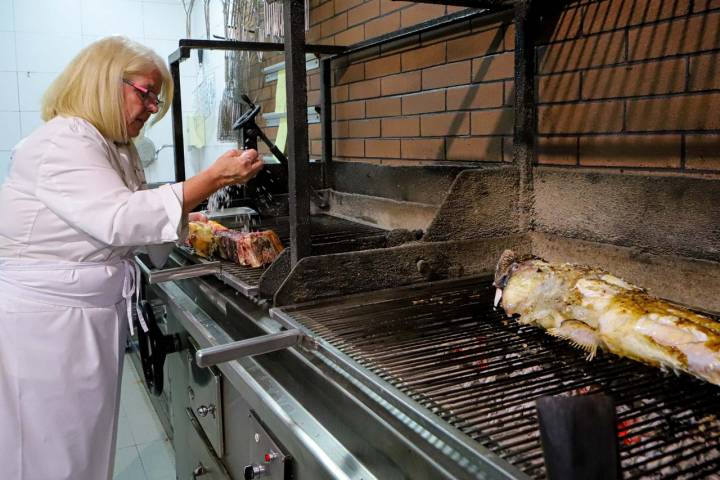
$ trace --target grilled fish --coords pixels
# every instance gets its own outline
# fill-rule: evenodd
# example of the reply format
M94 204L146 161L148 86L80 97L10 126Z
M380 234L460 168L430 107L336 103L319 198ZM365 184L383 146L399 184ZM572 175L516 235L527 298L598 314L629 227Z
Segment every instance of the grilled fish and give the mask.
M600 349L657 367L686 372L720 386L720 323L709 317L652 296L644 290L600 269L581 265L549 263L539 259L517 259L511 250L506 250L501 256L496 269L494 284L496 288L495 306L500 303L509 316L519 314L521 323L538 325L554 336L565 339L586 352L590 361Z

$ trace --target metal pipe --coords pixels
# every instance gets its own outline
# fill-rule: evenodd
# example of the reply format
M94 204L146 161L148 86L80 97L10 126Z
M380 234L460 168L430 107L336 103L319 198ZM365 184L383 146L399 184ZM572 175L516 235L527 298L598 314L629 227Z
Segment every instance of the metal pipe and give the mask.
M146 276L148 284L154 284L171 281L191 278L220 273L221 269L221 262L217 261L211 261L204 263L164 269L153 269L139 256L135 256L135 261L144 275Z
M176 182L181 182L185 180L184 148L182 116L181 95L181 89L179 61L172 61L172 56L171 54L170 69L174 87L174 93L172 101L172 122L174 150L175 178Z
M201 349L196 351L196 361L199 367L209 367L221 363L240 359L246 357L267 353L292 347L298 345L303 337L303 335L298 329L292 329L262 336L228 343L226 344Z

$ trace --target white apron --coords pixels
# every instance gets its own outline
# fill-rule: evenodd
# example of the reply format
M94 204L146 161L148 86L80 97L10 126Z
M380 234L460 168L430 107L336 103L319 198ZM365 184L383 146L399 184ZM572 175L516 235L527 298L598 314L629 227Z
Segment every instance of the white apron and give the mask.
M120 394L120 383L126 335L126 320L136 279L136 269L128 260L110 263L80 263L9 259L0 259L0 416L0 478L18 480L102 480L112 478Z

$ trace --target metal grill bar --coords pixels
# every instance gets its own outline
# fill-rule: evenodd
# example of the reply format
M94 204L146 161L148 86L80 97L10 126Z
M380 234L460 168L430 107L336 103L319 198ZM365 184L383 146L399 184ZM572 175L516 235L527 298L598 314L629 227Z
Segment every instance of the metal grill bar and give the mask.
M583 353L533 327L524 326L492 309L492 291L488 281L475 279L444 283L442 287L399 289L396 295L372 294L325 301L310 305L284 308L285 313L435 414L534 478L543 478L545 474L534 400L546 395L576 395L602 392L613 397L617 406L620 452L624 478L702 478L720 465L720 389L686 375L674 377L638 363L604 353L591 362L585 361Z

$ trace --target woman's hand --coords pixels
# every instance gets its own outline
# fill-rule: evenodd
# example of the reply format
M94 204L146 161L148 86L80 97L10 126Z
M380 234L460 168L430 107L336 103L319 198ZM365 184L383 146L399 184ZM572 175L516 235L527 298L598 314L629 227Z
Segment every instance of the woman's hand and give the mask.
M255 177L263 167L263 162L258 155L257 151L253 149L242 151L234 149L223 154L208 168L208 172L216 179L218 189L230 185L239 184L243 184Z
M183 213L188 213L217 190L229 185L245 183L253 178L263 167L263 161L259 158L256 150L249 150L241 151L233 149L220 156L209 168L197 175L185 181L183 185Z

